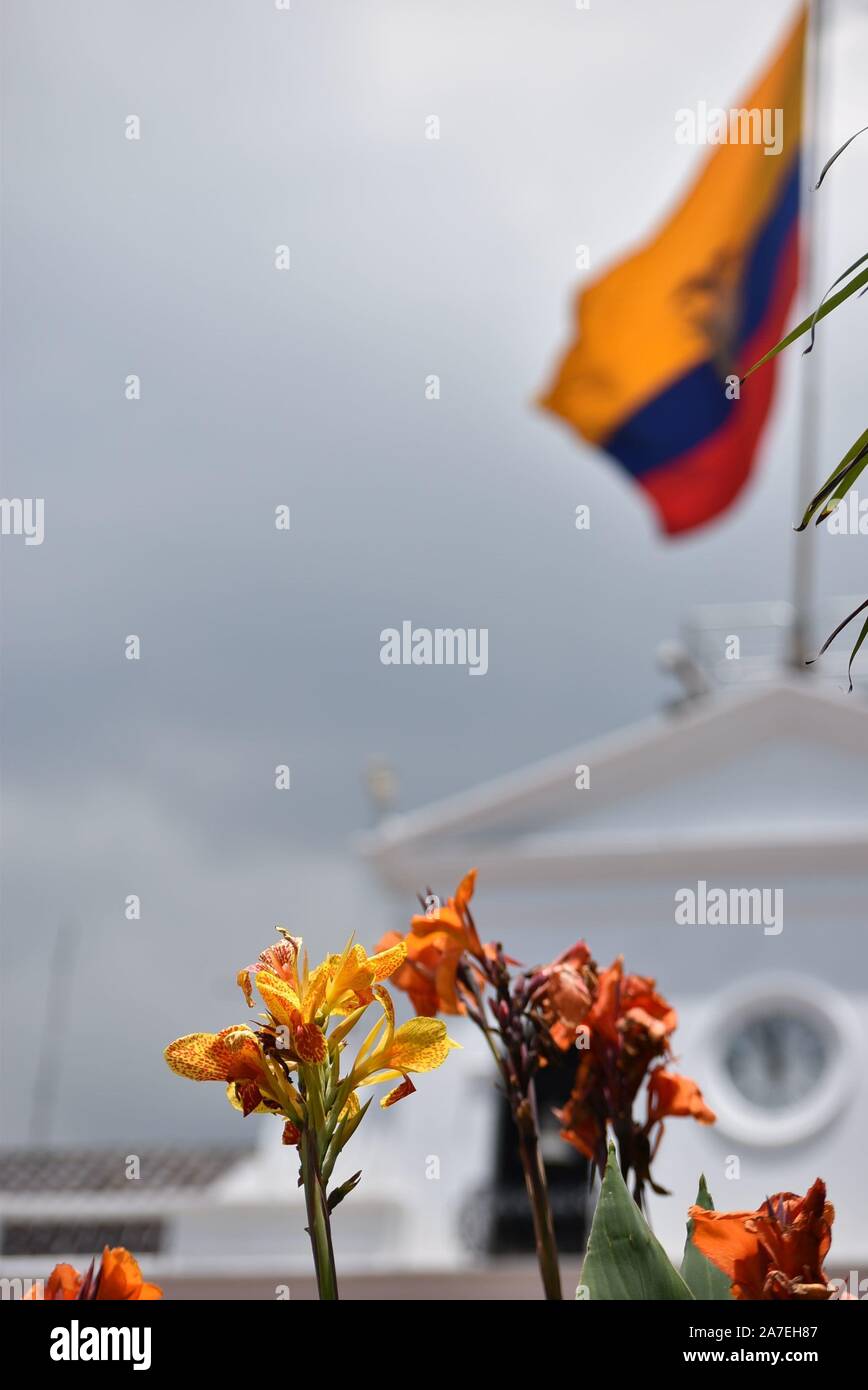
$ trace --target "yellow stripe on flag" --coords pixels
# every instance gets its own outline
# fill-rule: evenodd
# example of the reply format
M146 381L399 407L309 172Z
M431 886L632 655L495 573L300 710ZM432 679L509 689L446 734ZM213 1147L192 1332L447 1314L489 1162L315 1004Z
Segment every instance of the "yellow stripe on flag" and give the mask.
M564 418L592 443L604 442L635 410L709 356L714 347L702 317L690 311L686 290L716 276L736 282L744 257L780 194L800 150L802 115L802 70L807 14L801 6L797 21L773 64L738 110L782 111L783 146L780 154L766 154L762 143L719 144L680 205L649 245L627 257L580 294L576 306L577 339L562 360L552 387L539 404Z

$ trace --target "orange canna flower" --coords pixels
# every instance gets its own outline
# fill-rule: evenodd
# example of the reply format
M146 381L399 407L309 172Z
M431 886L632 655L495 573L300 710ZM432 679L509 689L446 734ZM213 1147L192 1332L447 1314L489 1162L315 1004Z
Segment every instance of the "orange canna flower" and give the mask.
M105 1247L103 1254L101 1270L98 1277L96 1298L100 1300L129 1301L154 1300L162 1298L162 1292L156 1285L143 1281L138 1262L123 1246L112 1249Z
M476 870L472 869L461 881L453 898L448 899L446 904L433 907L424 914L414 915L411 920L411 933L424 938L434 933L443 933L474 955L482 957L483 951L468 908L475 889Z
M826 1200L825 1182L818 1178L804 1196L783 1192L768 1199L756 1212L715 1212L693 1205L688 1213L692 1223L692 1239L697 1248L731 1280L733 1298L743 1300L826 1300L834 1293L822 1266L830 1248L834 1209Z
M387 955L404 944L405 957L393 977L393 985L408 994L417 1015L433 1017L439 1014L456 1015L465 1013L458 973L465 953L483 962L489 950L481 944L468 906L475 888L476 870L472 869L462 880L455 893L444 905L434 900L426 913L412 916L410 930L406 938L394 931L385 934L377 944L376 952Z
M406 957L392 979L394 986L408 994L417 1015L434 1017L439 1013L457 1016L465 1011L458 992L457 973L465 948L445 933L435 933L423 937L410 935L405 939L396 932L389 932L381 939L376 948L380 952L388 950L402 942L406 948Z
M154 1284L144 1281L138 1263L130 1252L122 1247L110 1248L105 1246L99 1270L94 1275L93 1264L84 1276L68 1264L58 1264L52 1271L45 1286L44 1301L98 1300L107 1301L134 1301L157 1300L162 1298L162 1290ZM25 1297L32 1299L39 1299L35 1284Z

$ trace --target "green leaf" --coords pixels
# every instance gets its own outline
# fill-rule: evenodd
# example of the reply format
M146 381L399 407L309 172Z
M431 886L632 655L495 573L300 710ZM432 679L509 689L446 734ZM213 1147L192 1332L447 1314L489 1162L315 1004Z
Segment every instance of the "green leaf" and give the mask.
M626 1186L618 1165L614 1144L610 1144L606 1168L594 1217L577 1297L598 1300L640 1301L647 1300L693 1300L693 1294L669 1261L662 1247L649 1228Z
M817 659L825 653L834 640L850 622L868 607L868 598L838 625L825 641L819 652ZM860 635L851 652L848 667L849 691L853 691L852 669L853 663L868 634L868 619L865 619ZM808 665L813 664L813 660L807 662Z
M852 669L854 661L860 649L868 636L868 619L866 619L859 636L851 652L848 665L848 671L849 691L852 692L853 688Z
M864 127L856 132L846 140L830 158L823 167L815 188L819 189L827 173L843 152L862 134L868 132L868 127Z
M803 349L803 355L808 355L813 351L816 333L816 325L822 314L823 305L827 302L833 290L844 281L868 260L868 252L864 253L843 272L835 280L823 296L812 317L810 329L810 338L808 346Z
M321 1166L322 1177L326 1182L330 1179L336 1162L339 1155L360 1124L372 1102L373 1096L354 1114L347 1116L340 1120L330 1141Z
M702 1301L714 1301L731 1300L731 1281L692 1243L693 1220L687 1220L687 1237L681 1271L681 1275L696 1299ZM699 1181L699 1188L695 1204L706 1210L714 1210L714 1205L703 1173Z
M848 298L868 283L868 266L835 295L824 301L820 308L805 319L749 369L742 380L746 381L752 374L804 334L813 328L818 321L824 318Z
M839 502L850 489L868 464L868 429L866 429L852 445L811 500L799 526L795 529L803 531L819 508L823 508L816 520L817 525L830 516Z
M362 1174L361 1170L359 1170L337 1188L332 1190L327 1199L327 1209L329 1214L354 1190L361 1178Z

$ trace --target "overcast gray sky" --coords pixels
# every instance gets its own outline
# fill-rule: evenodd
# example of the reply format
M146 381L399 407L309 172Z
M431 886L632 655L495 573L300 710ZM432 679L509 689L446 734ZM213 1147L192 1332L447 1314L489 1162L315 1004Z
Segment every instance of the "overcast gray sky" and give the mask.
M674 142L674 111L701 101L728 106L753 82L793 10L792 2L595 0L587 13L565 0L295 0L286 14L269 0L7 0L3 5L3 496L45 497L45 544L3 539L3 723L6 1009L4 1137L25 1135L51 943L60 921L79 921L82 934L57 1131L69 1139L184 1134L186 1094L154 1088L158 1042L172 1037L186 995L185 1029L217 1024L232 997L231 973L287 919L317 936L356 907L354 880L332 864L368 816L361 773L372 754L395 764L403 806L417 805L651 712L668 692L654 655L694 603L786 596L794 544L796 390L808 369L821 375L826 470L864 426L864 307L852 304L831 321L812 360L790 356L758 476L734 513L697 537L664 543L639 490L532 404L569 336L577 242L589 244L594 271L648 234L696 170L698 151ZM835 0L827 64L827 148L864 124L868 5ZM407 619L419 625L489 628L489 674L381 666L378 633ZM868 145L855 145L824 191L826 281L865 249ZM868 541L821 537L822 593L861 591ZM292 765L292 793L274 793L275 764ZM141 894L142 923L124 921L123 899ZM142 400L124 400L126 374L141 375ZM273 529L277 504L291 505L291 532ZM274 270L274 247L291 246L291 271ZM577 504L591 505L591 530L574 530ZM123 659L129 633L143 642L140 662ZM424 399L427 374L441 376L441 400ZM127 115L141 117L141 140L124 139ZM441 140L424 139L430 114L440 117Z

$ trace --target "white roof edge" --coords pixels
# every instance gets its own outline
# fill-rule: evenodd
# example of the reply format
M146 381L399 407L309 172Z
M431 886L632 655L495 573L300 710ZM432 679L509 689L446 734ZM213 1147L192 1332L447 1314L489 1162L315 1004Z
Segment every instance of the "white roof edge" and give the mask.
M655 715L464 791L406 813L389 816L374 830L355 837L355 850L375 862L433 836L482 827L519 810L531 808L563 785L570 768L583 764L618 774L622 782L631 779L644 781L669 764L668 749L692 743L706 765L713 765L725 756L718 743L703 737L716 723L742 723L751 744L781 725L781 715L806 707L827 716L834 714L840 740L847 743L857 730L868 752L868 709L852 697L811 685L809 677L795 677L759 687L714 693L678 711ZM608 776L609 787L617 789L619 777ZM766 725L764 716L774 711L773 725Z
M820 864L825 872L864 877L868 860L868 821L842 829L837 826L827 834L811 829L780 834L681 834L663 839L651 834L598 838L585 844L494 847L474 852L473 863L489 887L537 884L548 888L561 883L601 884L678 877L686 882L753 872L762 873L766 887L775 875L815 875ZM426 883L449 884L458 881L468 868L466 853L441 849L432 854L421 849L384 854L376 866L390 888L415 894Z

